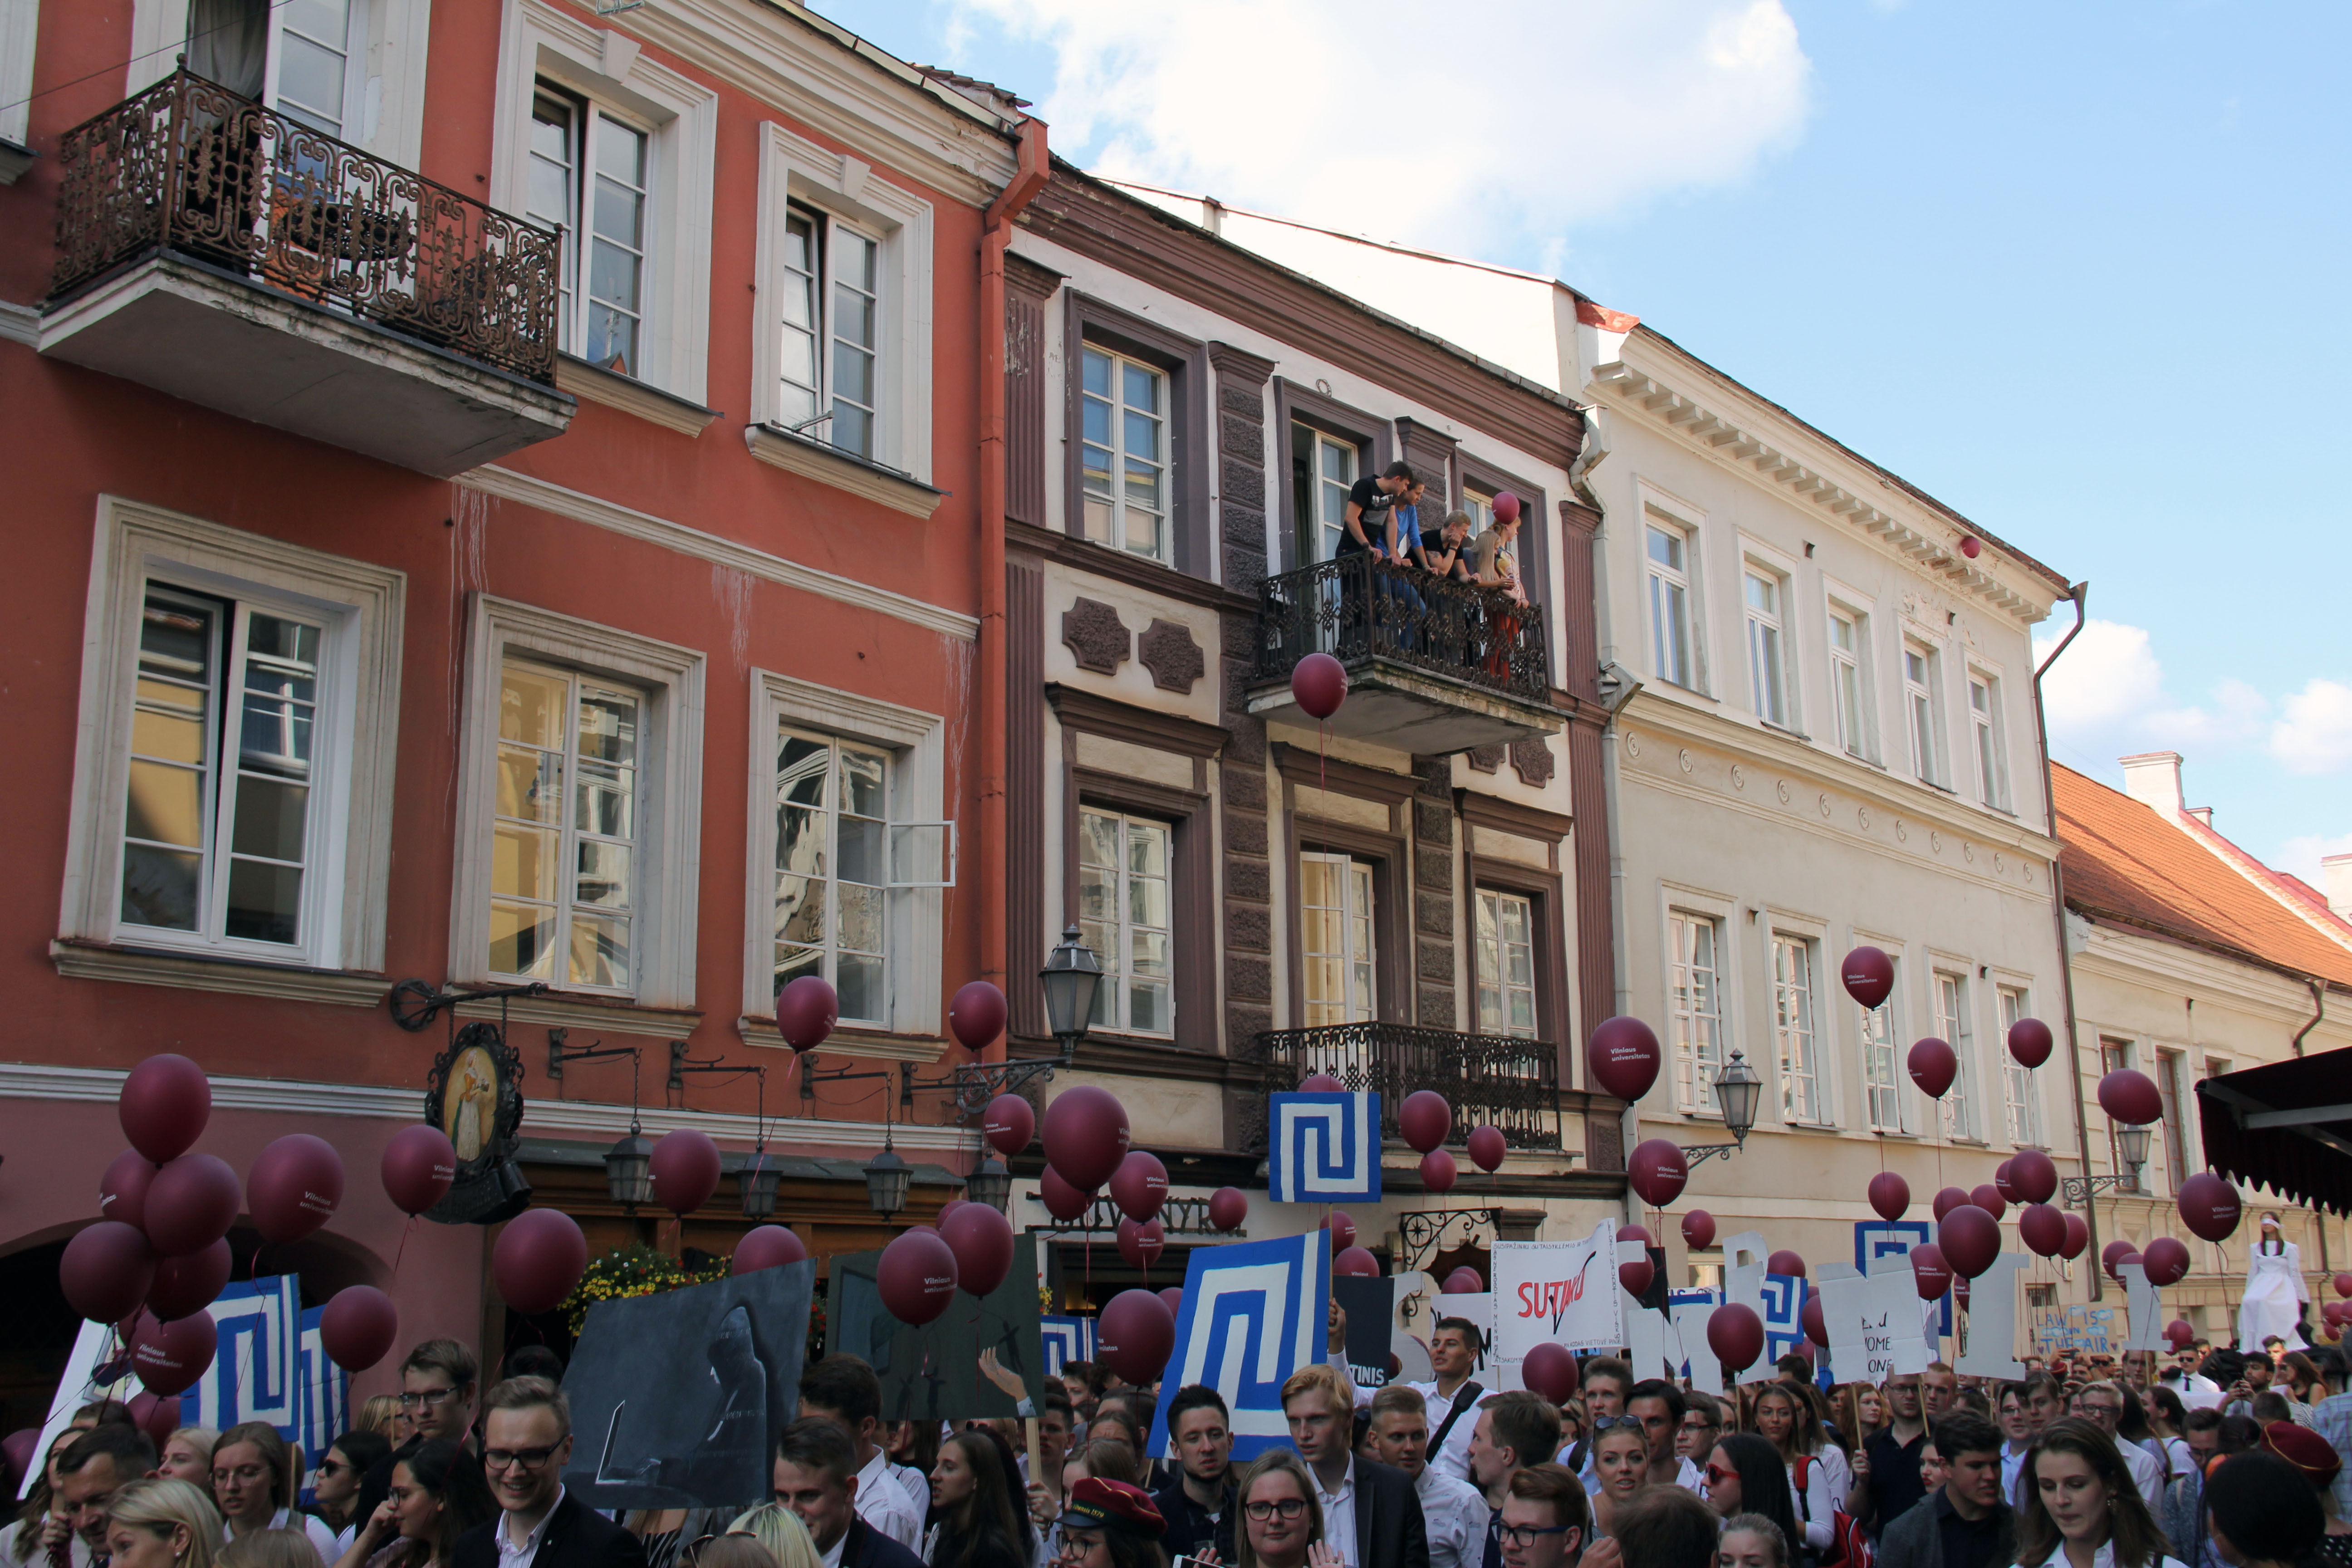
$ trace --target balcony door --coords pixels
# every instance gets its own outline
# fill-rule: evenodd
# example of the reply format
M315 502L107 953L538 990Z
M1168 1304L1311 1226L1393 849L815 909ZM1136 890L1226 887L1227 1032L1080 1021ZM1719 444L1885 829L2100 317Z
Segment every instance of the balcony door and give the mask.
M1300 854L1300 912L1305 1023L1308 1027L1373 1021L1378 1016L1373 870L1370 862L1342 854L1308 851Z
M344 141L359 141L365 128L358 122L366 0L189 0L188 60L191 70L322 133Z

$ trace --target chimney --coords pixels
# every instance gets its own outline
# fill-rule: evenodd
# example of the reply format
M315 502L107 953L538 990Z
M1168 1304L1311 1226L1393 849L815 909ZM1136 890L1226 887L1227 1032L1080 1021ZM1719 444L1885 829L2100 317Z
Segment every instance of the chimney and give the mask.
M2322 858L2321 863L2322 890L2330 910L2342 919L2352 921L2352 852Z
M2183 800L2180 778L2182 758L2179 752L2164 752L2126 756L2119 760L2125 774L2125 794L2168 817L2176 817L2183 813Z

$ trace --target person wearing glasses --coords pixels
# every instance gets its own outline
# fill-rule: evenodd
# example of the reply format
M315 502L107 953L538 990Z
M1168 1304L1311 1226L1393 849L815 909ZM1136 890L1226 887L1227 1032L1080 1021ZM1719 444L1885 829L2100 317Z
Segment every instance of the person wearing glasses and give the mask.
M1792 1543L1800 1539L1786 1472L1777 1450L1766 1439L1749 1433L1728 1433L1719 1439L1704 1468L1705 1502L1724 1520L1748 1512L1763 1516L1778 1528L1784 1542Z
M2126 1406L2122 1389L2116 1383L2103 1380L2087 1384L2074 1398L2072 1414L2098 1426L2112 1440L2117 1441L2120 1457L2143 1500L2150 1509L2160 1509L2164 1501L2165 1483L2162 1468L2151 1455L2136 1444L2120 1442L2117 1436Z
M645 1551L637 1538L567 1493L561 1478L572 1448L569 1401L554 1384L540 1377L520 1377L498 1384L485 1398L483 1466L501 1514L466 1533L458 1542L450 1568L646 1568Z
M1627 1362L1612 1357L1596 1357L1584 1363L1580 1380L1591 1424L1581 1436L1557 1456L1559 1461L1578 1472L1590 1493L1597 1489L1597 1477L1593 1465L1594 1438L1601 1417L1625 1414L1626 1400L1635 1381Z
M315 1516L296 1511L302 1482L302 1460L274 1426L258 1422L236 1425L223 1432L213 1454L212 1482L215 1500L225 1520L225 1542L266 1530L289 1530L305 1535L323 1561L336 1548L335 1531Z
M1150 1495L1134 1486L1100 1478L1087 1478L1076 1483L1057 1521L1059 1544L1054 1561L1063 1568L1166 1568L1167 1560L1160 1542L1167 1525Z
M1717 1397L1701 1390L1681 1391L1685 1409L1676 1435L1675 1452L1698 1473L1723 1430L1722 1405ZM1697 1489L1703 1491L1703 1479Z
M1343 1560L1326 1539L1326 1521L1318 1503L1317 1481L1297 1453L1285 1449L1268 1449L1246 1468L1238 1490L1241 1528L1236 1545L1236 1568L1343 1568Z
M1583 1553L1590 1510L1582 1483L1564 1465L1545 1463L1516 1470L1509 1479L1496 1531L1502 1568L1576 1568Z
M391 1444L379 1434L353 1429L343 1433L332 1443L311 1474L315 1512L336 1534L337 1547L348 1550L365 1520L356 1513L356 1505L363 1477L377 1462L389 1457ZM169 1445L164 1463L170 1464Z
M1648 1436L1639 1417L1628 1414L1598 1416L1594 1419L1591 1449L1597 1485L1591 1493L1593 1506L1591 1534L1597 1539L1612 1536L1617 1515L1649 1485Z
M427 1438L394 1463L391 1494L355 1532L336 1568L450 1568L457 1543L467 1532L496 1518L499 1511L478 1461L469 1451L446 1440Z
M1519 1390L1487 1395L1481 1401L1470 1452L1471 1478L1490 1505L1490 1522L1481 1568L1501 1568L1499 1523L1507 1502L1511 1478L1520 1469L1541 1462L1559 1447L1559 1418L1555 1406L1532 1391Z
M372 1518L389 1492L394 1464L425 1438L439 1438L478 1450L472 1431L480 1363L471 1351L456 1340L434 1339L415 1345L400 1365L402 1391L397 1397L395 1427L390 1454L372 1464L362 1479L352 1518L362 1523Z

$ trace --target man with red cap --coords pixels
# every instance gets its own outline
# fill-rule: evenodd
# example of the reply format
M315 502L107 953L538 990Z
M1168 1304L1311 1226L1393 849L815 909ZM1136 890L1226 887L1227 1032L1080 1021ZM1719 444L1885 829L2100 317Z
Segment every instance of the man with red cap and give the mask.
M1098 1477L1087 1477L1074 1484L1058 1521L1060 1547L1057 1561L1062 1568L1123 1568L1157 1562L1165 1522L1151 1496L1132 1485Z

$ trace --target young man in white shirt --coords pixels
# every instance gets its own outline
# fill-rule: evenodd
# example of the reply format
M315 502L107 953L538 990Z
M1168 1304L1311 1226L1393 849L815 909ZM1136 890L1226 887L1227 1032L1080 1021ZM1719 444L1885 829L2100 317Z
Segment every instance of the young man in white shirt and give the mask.
M1428 1464L1433 1470L1466 1484L1470 1479L1469 1447L1476 1423L1480 1400L1490 1389L1474 1376L1484 1349L1481 1330L1467 1319L1441 1316L1433 1327L1429 1347L1433 1380L1405 1384L1423 1397L1430 1426Z
M1415 1387L1397 1384L1378 1391L1370 1406L1370 1443L1376 1458L1404 1472L1412 1479L1423 1507L1431 1568L1479 1568L1490 1510L1486 1500L1469 1483L1440 1472L1426 1459L1430 1438L1426 1401Z
M1641 1422L1648 1445L1650 1459L1646 1480L1651 1485L1676 1485L1697 1495L1704 1489L1700 1467L1677 1452L1677 1438L1687 1406L1679 1388L1663 1379L1651 1379L1635 1384L1625 1401L1626 1412Z
M1423 1510L1411 1479L1385 1463L1359 1460L1353 1449L1354 1390L1346 1376L1325 1363L1305 1365L1284 1383L1281 1400L1292 1441L1311 1474L1321 1507L1324 1542L1345 1568L1429 1568L1429 1551Z
M2074 1397L2074 1415L2095 1423L2112 1439L2117 1439L2117 1448L2140 1493L2152 1509L2162 1510L2165 1483L2162 1469L2156 1458L2137 1444L2116 1438L2124 1408L2123 1390L2112 1381L2089 1383Z
M918 1549L929 1499L928 1484L915 1478L921 1489L921 1502L906 1479L915 1472L891 1464L877 1443L881 1384L871 1368L856 1357L838 1353L820 1359L805 1370L800 1385L799 1415L833 1419L848 1433L858 1465L855 1500L857 1515L888 1538L911 1550Z

